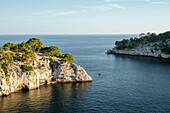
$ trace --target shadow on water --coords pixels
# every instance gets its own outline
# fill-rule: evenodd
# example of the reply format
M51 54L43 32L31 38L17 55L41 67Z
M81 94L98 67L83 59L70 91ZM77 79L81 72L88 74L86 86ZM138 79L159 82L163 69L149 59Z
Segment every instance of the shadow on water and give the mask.
M0 97L0 112L42 112L42 111L45 112L49 111L54 112L59 111L61 112L64 108L68 107L70 110L72 105L73 107L74 103L76 107L76 101L79 101L80 98L83 97L84 93L86 93L86 88L91 86L92 83L90 82L86 83L74 83L60 84L46 85L42 86L38 89L27 91L21 91L16 93L12 93L11 95L4 97ZM16 109L15 110L15 111L12 110Z
M114 59L118 59L116 60L120 59L124 60L122 59L127 60L131 60L140 62L144 62L153 63L151 62L160 63L165 63L169 64L170 63L170 59L155 58L154 57L140 56L125 55L115 54L108 54L108 56L112 56L116 58Z

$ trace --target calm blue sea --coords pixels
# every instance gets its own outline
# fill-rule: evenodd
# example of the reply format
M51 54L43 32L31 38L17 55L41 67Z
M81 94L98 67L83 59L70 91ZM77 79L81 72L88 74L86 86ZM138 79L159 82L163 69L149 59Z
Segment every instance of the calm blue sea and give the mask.
M136 35L39 35L35 36L31 35L0 35L0 46L3 46L5 42L10 42L19 43L23 41L27 41L30 37L37 37L41 39L45 46L55 45L59 47L61 52L69 53L73 54L75 59L75 63L84 67L88 74L92 76L94 82L90 83L78 83L58 84L43 86L36 90L32 90L28 92L22 92L14 93L6 97L0 97L0 113L6 113L13 112L11 113L24 112L43 113L47 112L58 113L68 113L72 112L79 113L83 112L86 113L107 113L105 112L116 113L159 113L163 112L165 113L170 112L170 61L162 59L150 58L146 57L142 57L119 55L105 55L105 50L113 48L115 40L120 40L124 38L129 38ZM101 73L100 77L98 74Z

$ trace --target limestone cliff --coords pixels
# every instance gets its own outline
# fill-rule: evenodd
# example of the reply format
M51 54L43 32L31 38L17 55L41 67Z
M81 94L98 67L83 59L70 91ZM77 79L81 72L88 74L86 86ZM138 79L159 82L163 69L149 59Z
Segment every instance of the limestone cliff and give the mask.
M129 55L146 56L152 57L163 58L170 59L170 32L166 32L158 35L151 33L153 34L148 33L147 35L140 36L140 38L135 38L125 39L121 41L116 41L115 45L117 45L111 50L107 50L106 54L122 54Z
M40 87L40 85L48 84L53 83L77 82L91 82L92 80L91 75L90 77L82 67L70 62L68 62L58 57L50 55L45 55L44 53L40 52L36 52L32 53L34 57L35 58L30 58L26 60L20 60L24 57L19 57L24 55L24 51L23 53L14 52L21 55L16 55L12 57L7 56L9 52L11 55L11 48L10 51L5 51L5 53L0 53L1 64L0 71L0 96L9 94L23 89L24 90L34 89ZM14 58L14 60L9 61L11 60L10 59Z

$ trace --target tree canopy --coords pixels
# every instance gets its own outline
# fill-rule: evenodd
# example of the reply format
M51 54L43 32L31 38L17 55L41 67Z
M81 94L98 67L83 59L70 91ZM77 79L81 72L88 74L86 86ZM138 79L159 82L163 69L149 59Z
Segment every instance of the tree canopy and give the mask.
M166 31L168 32L161 33L157 35L155 34L157 33L151 33L149 32L145 34L146 33L141 33L139 36L139 38L136 37L132 38L132 37L129 39L124 39L120 41L116 41L115 44L117 49L132 49L141 45L148 45L150 44L154 46L156 50L157 49L161 49L161 51L167 54L170 54L170 31Z
M15 61L13 60L27 61L29 59L34 59L35 57L34 52L39 53L41 53L48 56L52 56L55 57L60 58L64 61L69 62L74 62L74 59L72 55L68 53L62 53L60 52L58 47L56 46L44 46L42 42L38 38L34 37L32 38L31 38L26 42L19 43L17 44L9 42L4 45L4 46L0 48L0 54L4 55L3 56L3 61L5 61L9 63L13 63ZM2 61L1 57L0 59L1 59L0 61ZM20 55L18 54L21 53Z

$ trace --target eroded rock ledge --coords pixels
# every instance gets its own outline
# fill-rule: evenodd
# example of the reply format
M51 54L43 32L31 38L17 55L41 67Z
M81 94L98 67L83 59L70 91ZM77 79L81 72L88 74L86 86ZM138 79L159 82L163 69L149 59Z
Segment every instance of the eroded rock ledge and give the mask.
M76 82L91 82L92 80L91 75L90 77L82 67L72 63L63 62L56 58L55 57L41 56L37 54L36 53L36 58L29 63L28 66L36 67L38 67L31 71L23 72L21 68L22 63L15 61L14 64L10 63L7 67L8 74L10 75L8 81L5 77L5 74L3 70L1 68L0 71L0 95L7 95L13 92L24 89L26 90L33 89L40 87L40 85L48 84L53 83L57 83Z

